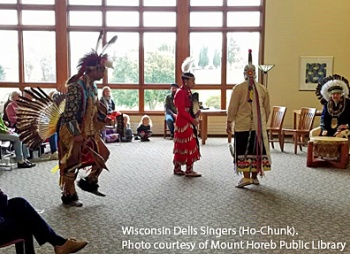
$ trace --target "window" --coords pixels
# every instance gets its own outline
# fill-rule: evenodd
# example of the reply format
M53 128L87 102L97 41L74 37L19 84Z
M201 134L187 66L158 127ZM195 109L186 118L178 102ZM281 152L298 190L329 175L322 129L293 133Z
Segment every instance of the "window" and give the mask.
M135 89L125 90L127 89L117 89L119 90L112 89L112 96L114 100L117 112L118 111L129 111L127 110L138 111L139 109L139 91Z
M0 40L0 48L2 52L2 57L0 57L0 82L19 82L19 70L18 65L19 67L18 46L18 35L17 31L0 30L0 38L7 38Z
M260 38L259 33L255 32L250 33L246 32L236 32L232 33L228 33L227 38L227 66L226 70L227 76L227 84L235 84L240 83L244 81L243 74L244 70L244 66L247 64L247 60L248 50L252 48L252 56L254 65L259 62L259 40ZM256 72L258 73L258 69Z
M24 31L23 34L24 56L24 66L25 82L56 82L55 45L55 32L31 31Z
M14 25L18 24L17 15L17 11L15 10L0 10L0 24L3 25Z
M144 6L176 6L176 0L143 0L144 4Z
M96 6L101 5L102 1L101 3L102 0L83 0L85 1L79 0L68 0L69 5L91 5Z
M0 40L0 87L23 89L28 86L40 86L46 89L52 89L62 84L72 75L77 73L77 64L84 55L96 47L96 41L101 30L105 32L102 42L104 46L113 35L118 35L118 41L105 51L113 61L113 68L108 70L106 77L97 83L99 88L107 85L111 87L113 96L119 110L140 112L155 111L159 114L163 111L164 98L169 90L169 84L176 83L181 84L181 63L189 55L195 59L193 70L196 77L196 89L204 105L210 108L226 108L229 97L224 95L230 91L234 85L243 81L243 69L247 62L248 49L253 49L253 64L258 65L262 54L260 42L264 39L264 26L260 22L264 19L265 1L256 0L106 0L0 0L0 38L7 38Z
M146 84L169 84L174 82L175 78L175 40L176 38L174 33L144 33L144 60L145 58L144 67L144 79Z
M102 14L101 12L93 11L71 11L69 17L69 24L72 26L101 26L102 24Z
M199 102L201 102L204 108L208 108L211 110L221 109L221 99L220 90L216 89L218 90L193 90L193 92L197 92L199 95Z
M118 37L117 42L112 47L110 51L108 52L110 56L112 56L114 64L114 68L108 70L108 79L110 83L139 84L139 37L138 33L117 33ZM116 34L111 32L107 34L109 39Z
M21 3L24 4L35 4L40 5L38 4L43 5L53 5L55 1L56 0L21 0Z
M0 33L0 52L1 56L0 63L0 86L14 86L11 88L23 88L27 86L27 83L39 83L33 86L43 85L42 87L48 85L53 87L56 86L56 40L55 23L56 19L55 15L55 0L0 0ZM15 8L5 4L16 4Z
M107 26L120 26L131 27L135 27L139 26L139 13L135 11L136 12L126 11L110 11L108 12L107 13Z
M164 27L175 27L176 25L176 13L174 12L144 12L144 26Z
M55 25L55 15L54 11L34 11L24 10L26 11L22 11L22 24L25 25ZM41 18L36 18L39 17Z
M228 6L260 6L261 0L227 0L228 2L227 1Z
M194 72L196 79L197 84L221 84L221 67L222 45L222 33L190 33L190 42L191 56L196 59L194 66Z
M194 12L190 14L190 26L193 27L222 27L222 23L223 19L222 16L223 14L219 12Z
M223 4L223 0L191 0L190 3L191 6L222 6Z
M166 95L169 93L169 89L165 90L152 90L149 89L145 90L144 102L145 106L145 110L148 110L153 111L151 110L163 111L164 109L164 104Z
M260 12L228 12L227 20L227 24L228 26L245 27L256 27L260 25Z
M139 4L139 0L107 0L107 6L138 6Z

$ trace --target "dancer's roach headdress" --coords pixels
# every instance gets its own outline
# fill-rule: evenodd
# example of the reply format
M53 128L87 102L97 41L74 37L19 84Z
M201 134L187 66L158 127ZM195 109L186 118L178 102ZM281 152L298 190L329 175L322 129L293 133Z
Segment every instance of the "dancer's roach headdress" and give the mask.
M113 44L115 43L118 37L114 36L101 50L103 35L103 31L101 31L98 38L95 49L90 49L92 50L88 53L87 53L79 60L77 68L78 68L78 73L72 76L67 82L67 84L72 83L76 81L85 73L89 70L97 69L102 71L106 68L113 68L113 62L109 59L107 54L105 53L108 48Z

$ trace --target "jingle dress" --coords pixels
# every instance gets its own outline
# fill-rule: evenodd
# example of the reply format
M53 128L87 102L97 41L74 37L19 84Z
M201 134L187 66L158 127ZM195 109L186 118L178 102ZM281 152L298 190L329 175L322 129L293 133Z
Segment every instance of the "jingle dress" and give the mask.
M190 113L192 109L192 103L191 98L192 94L190 89L186 86L182 85L180 89L178 89L174 97L174 104L177 109L177 116L175 121L174 142L174 164L187 165L192 165L196 161L200 159L199 144L196 127L192 124L193 118Z

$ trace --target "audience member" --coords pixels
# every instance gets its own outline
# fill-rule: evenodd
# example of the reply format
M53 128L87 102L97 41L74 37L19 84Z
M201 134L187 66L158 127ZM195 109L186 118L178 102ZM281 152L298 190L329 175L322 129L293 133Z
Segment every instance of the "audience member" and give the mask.
M19 197L8 199L6 194L0 190L0 245L18 239L25 239L25 254L35 254L33 239L33 236L40 246L46 243L52 244L55 254L62 254L75 253L82 249L87 245L87 241L81 241L70 238L66 239L56 233L36 211L28 201L23 198Z
M123 131L121 139L122 142L131 142L133 138L133 133L130 124L130 119L129 115L125 114L123 114Z
M266 88L261 84L255 81L256 76L255 67L252 63L252 59L251 50L249 50L248 57L248 65L245 66L244 73L245 81L233 87L227 115L227 126L226 130L228 134L232 134L232 124L234 127L234 163L235 171L239 173L243 173L244 176L236 186L237 188L241 188L251 184L259 185L259 181L257 177L258 173L263 177L264 171L271 170L271 162L269 146L267 134L267 123L270 112L269 96Z
M115 104L113 100L111 95L111 91L110 87L106 86L104 86L102 90L102 95L100 99L100 102L104 104L106 106L107 110L107 114L111 114L116 111L115 108Z
M111 95L111 91L110 87L106 86L102 88L102 95L100 99L101 103L106 106L107 110L108 117L109 117L113 120L112 123L114 122L115 124L116 120L116 117L121 115L121 113L115 110L115 104L113 100ZM117 129L111 128L107 128L101 132L102 136L106 143L110 143L115 142L120 138L117 132ZM129 140L126 137L125 140Z
M177 110L174 104L174 97L176 92L179 87L176 83L170 85L170 91L171 93L166 96L165 103L164 108L165 106L165 117L166 123L170 131L170 135L171 135L170 139L172 140L174 136L174 125L177 112Z
M36 164L30 162L28 159L30 155L29 150L26 145L21 142L19 138L19 135L7 127L4 122L2 118L0 118L0 140L5 141L9 141L13 143L14 151L15 149L16 160L18 168L28 168L36 166L34 165Z
M7 106L5 110L8 118L9 124L10 124L9 127L14 128L16 128L17 118L16 112L18 107L17 102L17 101L21 95L20 91L16 91L18 90L11 92L10 99L11 101Z
M6 113L6 109L9 103L10 105L11 101L11 98L10 100L11 95L12 94L10 94L6 102L4 103L3 108L3 112L2 119L3 119L5 124L9 127L10 124L9 121L8 117Z
M142 116L141 120L137 129L137 133L138 135L141 139L141 141L150 141L149 137L152 136L153 132L151 130L152 125L152 121L150 117L147 115L143 115L145 116Z

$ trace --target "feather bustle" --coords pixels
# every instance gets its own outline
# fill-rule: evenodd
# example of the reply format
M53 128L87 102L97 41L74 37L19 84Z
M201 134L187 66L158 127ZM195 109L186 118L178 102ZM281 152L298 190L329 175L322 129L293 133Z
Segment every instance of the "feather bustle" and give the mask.
M33 149L38 148L42 142L55 133L60 116L63 112L65 107L65 95L59 94L56 98L52 99L40 88L36 89L32 88L30 92L34 99L32 100L21 96L18 102L19 107L17 113L18 118L17 123L18 133L21 141L22 141L29 147Z

